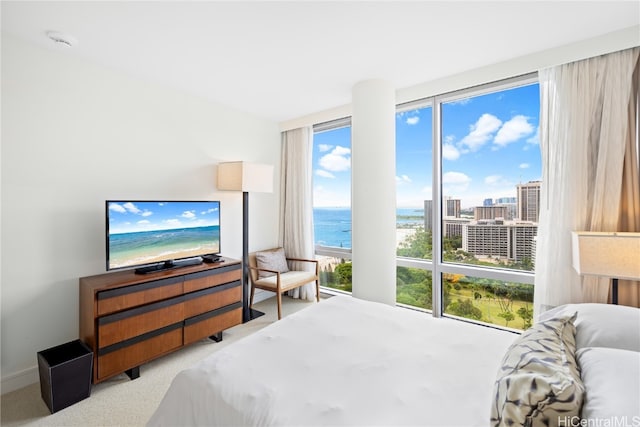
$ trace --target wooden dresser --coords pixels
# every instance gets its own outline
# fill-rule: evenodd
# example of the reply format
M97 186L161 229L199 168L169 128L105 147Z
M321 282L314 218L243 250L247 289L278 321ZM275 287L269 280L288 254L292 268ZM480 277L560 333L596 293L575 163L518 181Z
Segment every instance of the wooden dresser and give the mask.
M80 337L94 352L93 383L98 383L118 374L127 373L131 379L138 378L140 365L201 339L208 337L216 341L222 340L222 331L242 322L242 265L240 261L224 258L221 262L184 267L171 270L141 275L131 270L120 271L79 278L80 326Z

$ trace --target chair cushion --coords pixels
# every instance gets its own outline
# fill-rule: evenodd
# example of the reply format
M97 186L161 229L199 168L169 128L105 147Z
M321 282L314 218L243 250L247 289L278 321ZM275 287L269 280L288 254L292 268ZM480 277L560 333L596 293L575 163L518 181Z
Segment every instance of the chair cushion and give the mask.
M288 265L286 260L285 253L283 248L276 248L278 249L257 252L255 253L257 267L260 269L265 269L277 271L281 273L284 273L289 271ZM260 279L272 276L275 276L275 273L268 272L259 270L258 277Z
M288 271L290 272L281 273L281 290L286 290L294 288L310 282L316 280L316 276L315 273L306 271ZM277 290L277 275L272 275L272 276L257 280L255 284L263 287L267 287Z

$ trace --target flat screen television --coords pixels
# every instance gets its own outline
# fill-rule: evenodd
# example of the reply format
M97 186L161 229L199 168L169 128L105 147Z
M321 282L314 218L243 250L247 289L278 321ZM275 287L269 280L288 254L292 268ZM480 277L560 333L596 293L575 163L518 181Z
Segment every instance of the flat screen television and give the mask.
M106 200L106 270L136 268L135 272L142 274L189 265L198 264L203 261L203 256L210 260L220 253L220 201L162 201Z

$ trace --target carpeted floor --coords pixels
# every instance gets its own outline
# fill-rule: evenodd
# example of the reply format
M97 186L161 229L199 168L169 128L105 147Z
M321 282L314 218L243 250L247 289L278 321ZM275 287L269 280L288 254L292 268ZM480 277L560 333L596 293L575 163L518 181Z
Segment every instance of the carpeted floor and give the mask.
M172 354L162 357L140 367L140 377L132 381L124 374L102 383L93 386L90 397L51 415L41 396L39 382L0 397L0 423L3 427L28 426L144 426L160 402L175 375L179 372L216 351L268 325L277 319L276 299L270 298L254 305L255 308L266 314L247 323L224 331L222 342L218 343L208 340L202 340ZM283 297L283 312L284 316L315 303Z

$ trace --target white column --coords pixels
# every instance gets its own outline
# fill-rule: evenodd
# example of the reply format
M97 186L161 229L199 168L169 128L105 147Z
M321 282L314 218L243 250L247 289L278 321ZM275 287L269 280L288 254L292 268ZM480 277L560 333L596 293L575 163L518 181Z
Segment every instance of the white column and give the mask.
M391 83L381 80L367 80L354 85L352 93L352 236L352 259L353 263L352 278L352 293L354 297L395 305L396 297L396 230L395 131L395 91Z

